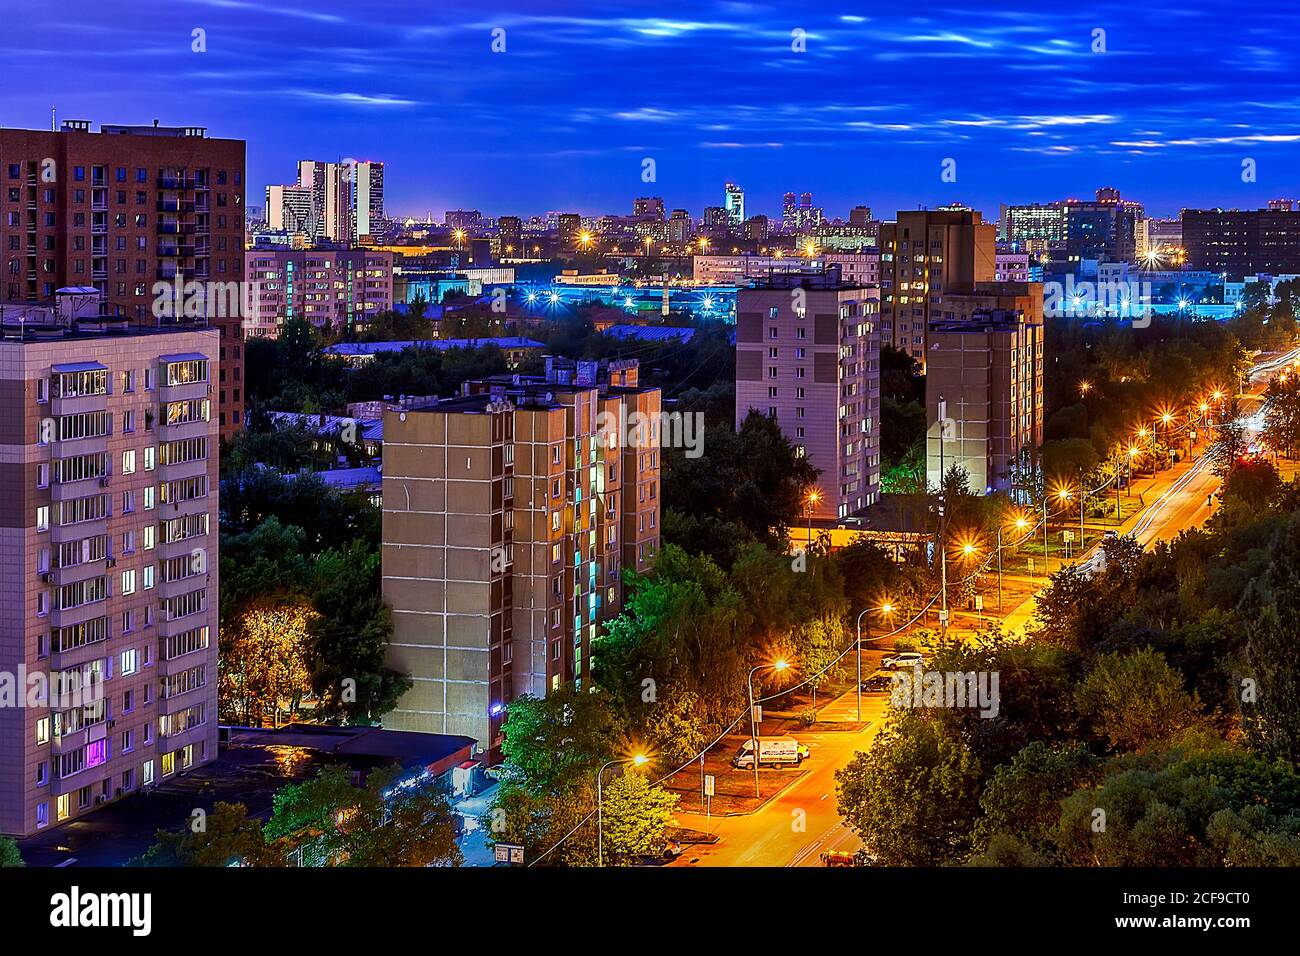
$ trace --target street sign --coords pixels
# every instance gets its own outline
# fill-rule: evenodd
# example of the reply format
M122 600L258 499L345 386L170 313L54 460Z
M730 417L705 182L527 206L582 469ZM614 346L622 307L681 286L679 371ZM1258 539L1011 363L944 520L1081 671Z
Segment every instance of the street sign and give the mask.
M1074 532L1070 530L1064 530L1062 533L1064 541L1068 542L1072 542L1074 539Z
M941 623L946 623L948 620L948 611L945 609L941 609L938 613L938 618Z
M715 794L715 775L705 775L704 790L706 796L711 797Z
M763 718L762 704L753 705L752 719L755 725L761 725Z
M1034 558L1030 557L1028 560L1028 574L1033 575L1035 567L1035 563Z
M522 864L524 861L524 847L521 845L515 845L500 843L496 843L494 849L494 854L496 862L515 864Z
M983 611L983 599L982 595L975 595L975 607L977 611Z

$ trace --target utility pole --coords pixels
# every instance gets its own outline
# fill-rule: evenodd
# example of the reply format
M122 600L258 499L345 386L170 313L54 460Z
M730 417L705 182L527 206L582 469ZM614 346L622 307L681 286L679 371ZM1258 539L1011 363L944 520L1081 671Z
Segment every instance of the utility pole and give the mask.
M942 604L940 625L942 635L946 636L948 619L947 580L946 569L946 484L944 470L944 448L946 421L946 401L941 394L938 402L940 469L940 488L939 515L940 519L939 540L941 563L941 584Z

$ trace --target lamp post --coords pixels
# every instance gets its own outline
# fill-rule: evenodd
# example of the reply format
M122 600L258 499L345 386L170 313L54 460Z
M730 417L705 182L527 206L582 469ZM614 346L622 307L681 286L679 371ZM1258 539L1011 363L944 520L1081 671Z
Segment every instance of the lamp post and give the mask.
M869 612L873 609L869 607L863 609L859 614L856 621L857 635L855 647L857 662L857 721L861 722L862 691L861 646L863 640L862 631L862 618L867 615L867 640L870 641L870 621ZM889 616L893 610L891 602L885 601L879 609L883 615Z
M807 528L807 543L806 550L811 550L811 526L812 510L821 501L821 492L814 487L808 493L805 500L806 506Z
M603 867L603 800L602 777L605 770L612 766L620 764L631 763L638 767L647 763L649 758L643 754L637 754L632 757L615 759L607 762L598 770L597 779L598 801L598 867Z
M754 775L755 795L756 799L760 797L759 786L759 744L758 729L755 710L752 680L754 674L759 670L770 667L779 672L786 670L789 665L784 659L780 659L770 664L761 664L756 666L749 671L747 678L748 695L751 725L752 756Z

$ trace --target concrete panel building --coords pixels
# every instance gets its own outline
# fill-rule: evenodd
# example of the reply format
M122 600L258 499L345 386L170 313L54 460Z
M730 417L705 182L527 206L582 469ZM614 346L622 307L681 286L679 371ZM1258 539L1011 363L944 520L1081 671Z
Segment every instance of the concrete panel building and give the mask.
M27 677L7 690L25 695L0 707L0 832L21 836L83 817L98 807L216 758L217 752L218 426L214 403L221 341L216 329L139 330L117 323L74 323L66 330L53 314L26 308L21 333L11 321L13 306L2 306L0 353L0 576L0 674ZM31 697L32 680L47 690Z
M955 465L968 472L970 489L976 494L1016 490L1032 477L1043 435L1043 300L1041 283L980 283L971 294L945 296L929 331L930 344L926 380L927 432L927 482L937 488L944 474Z
M246 253L246 269L253 292L251 305L244 320L245 336L277 337L285 321L294 318L304 319L315 326L351 330L363 327L381 313L393 309L394 275L394 254L385 250L363 249L297 249L255 250Z
M638 421L633 414L659 419L660 390L638 386L636 361L579 364L549 358L544 376L498 376L466 384L461 395L421 407L384 413L383 487L383 589L395 623L388 665L411 676L415 684L383 722L389 728L472 736L494 761L499 753L505 706L520 695L543 696L562 687L590 688L591 645L602 623L618 613L623 601L622 569L646 571L652 564L659 540L659 447L652 440L611 440L610 423Z
M939 297L947 293L971 291L975 283L993 281L995 276L996 226L983 221L981 213L967 210L924 210L899 212L896 221L880 224L880 319L882 340L909 354L924 366L927 360L927 329Z

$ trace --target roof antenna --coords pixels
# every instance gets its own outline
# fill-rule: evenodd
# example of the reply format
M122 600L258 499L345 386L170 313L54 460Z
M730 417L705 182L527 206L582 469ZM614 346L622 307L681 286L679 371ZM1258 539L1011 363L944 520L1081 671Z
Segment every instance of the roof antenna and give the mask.
M57 132L56 107L52 105L51 110L51 132Z

